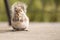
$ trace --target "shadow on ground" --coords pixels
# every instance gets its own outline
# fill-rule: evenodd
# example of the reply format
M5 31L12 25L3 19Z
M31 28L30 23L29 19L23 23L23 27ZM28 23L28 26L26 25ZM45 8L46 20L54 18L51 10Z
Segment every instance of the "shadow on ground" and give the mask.
M13 30L0 30L0 33L12 32L16 32Z
M0 33L4 33L11 32L18 32L27 31L29 30L19 30L9 29L7 30L0 30Z

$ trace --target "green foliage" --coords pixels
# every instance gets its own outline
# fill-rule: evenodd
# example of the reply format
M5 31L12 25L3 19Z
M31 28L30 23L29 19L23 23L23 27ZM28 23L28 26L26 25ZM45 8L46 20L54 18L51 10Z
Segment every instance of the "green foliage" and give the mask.
M0 21L7 21L7 19L5 7L3 0L1 0L0 3Z
M60 22L60 0L9 0L10 8L11 6L14 2L20 1L26 3L28 6L27 10L27 14L30 20L30 21L41 22ZM5 8L4 1L2 0L0 0L0 21L7 21L6 9ZM56 6L56 4L57 4L57 5Z

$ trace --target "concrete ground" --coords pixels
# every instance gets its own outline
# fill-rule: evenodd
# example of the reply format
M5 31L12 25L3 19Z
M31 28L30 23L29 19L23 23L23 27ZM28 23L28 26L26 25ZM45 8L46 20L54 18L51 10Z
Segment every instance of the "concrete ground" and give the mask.
M60 40L60 23L30 23L29 31L11 31L13 30L12 27L9 27L7 22L0 22L0 40Z

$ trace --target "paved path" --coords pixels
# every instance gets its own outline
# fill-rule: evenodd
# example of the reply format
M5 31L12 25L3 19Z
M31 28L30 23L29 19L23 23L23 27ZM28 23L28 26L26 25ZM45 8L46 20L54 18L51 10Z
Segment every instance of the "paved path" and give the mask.
M10 27L9 27L7 22L0 22L0 40L60 40L60 23L30 23L29 31L11 31L14 30Z

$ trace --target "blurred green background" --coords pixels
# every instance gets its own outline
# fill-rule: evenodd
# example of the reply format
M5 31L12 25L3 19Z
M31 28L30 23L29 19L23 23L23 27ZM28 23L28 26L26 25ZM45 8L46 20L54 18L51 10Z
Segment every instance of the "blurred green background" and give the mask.
M19 1L26 3L28 6L27 10L27 14L30 19L30 21L35 22L60 22L60 0L9 0L10 8L11 6L14 2ZM4 4L4 0L0 0L0 21L3 21L1 22L6 21L8 20L8 18L6 14L6 9Z

